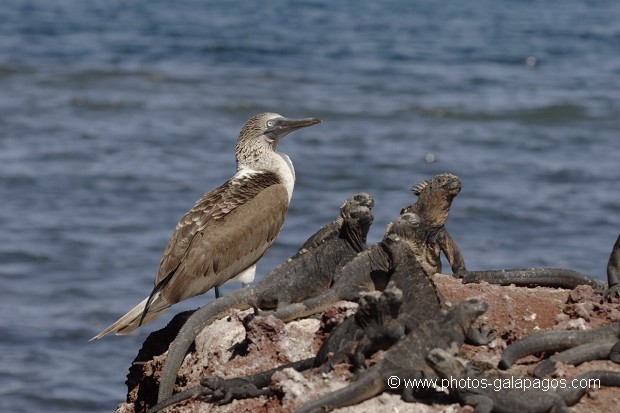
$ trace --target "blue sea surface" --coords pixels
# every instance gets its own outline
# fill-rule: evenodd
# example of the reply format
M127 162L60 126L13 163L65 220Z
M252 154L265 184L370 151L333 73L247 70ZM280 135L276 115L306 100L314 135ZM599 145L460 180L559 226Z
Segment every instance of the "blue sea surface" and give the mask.
M276 243L258 265L258 278L291 255L311 233L337 215L339 204L349 195L365 190L376 198L375 219L368 242L379 241L388 222L415 199L409 187L440 172L459 174L464 188L453 204L447 227L462 249L469 270L542 266L570 268L604 279L607 260L620 228L620 1L413 1L220 1L4 0L0 6L0 281L0 412L111 412L125 397L125 375L145 336L166 324L176 312L197 307L214 298L212 293L183 302L132 335L87 341L149 294L163 250L179 217L205 192L221 184L235 172L234 143L242 124L254 114L271 110L290 117L318 116L324 123L289 135L278 147L294 161L298 181L285 225ZM226 284L224 294L240 286Z

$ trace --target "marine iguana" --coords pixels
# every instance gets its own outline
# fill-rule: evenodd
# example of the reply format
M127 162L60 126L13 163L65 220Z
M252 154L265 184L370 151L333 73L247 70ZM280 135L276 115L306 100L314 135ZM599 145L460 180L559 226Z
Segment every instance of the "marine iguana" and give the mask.
M323 367L321 371L329 371L334 365L344 362L349 362L357 372L365 367L365 359L379 350L386 350L405 335L405 327L398 317L403 303L403 292L392 282L383 292L375 291L363 294L359 300L358 311L335 328L320 348L314 360L314 367Z
M431 247L426 243L428 231L427 227L415 213L404 213L389 225L383 240L373 245L368 249L360 253L352 260L346 264L335 278L334 284L326 291L321 294L270 312L261 312L261 315L272 315L284 321L288 321L320 312L336 302L344 300L355 301L359 298L360 293L385 289L396 267L398 260L406 256L401 253L405 249L409 249L411 258L417 265L411 269L421 282L435 287L430 278L435 272L426 273L417 258L427 256L426 252ZM407 294L415 295L419 293L408 286L402 285L400 288ZM397 244L402 244L398 252L392 251L392 247ZM439 293L435 289L431 297L439 297Z
M510 344L503 352L499 366L502 369L508 369L517 360L524 356L544 352L557 351L562 351L591 343L595 343L610 342L610 348L619 340L620 334L620 321L616 321L604 327L590 330L554 330L535 333L520 339Z
M357 313L336 327L319 350L315 359L315 367L323 366L322 371L329 370L333 365L343 362L350 362L356 371L363 370L365 358L380 350L386 350L421 323L445 316L444 305L445 300L431 279L423 271L415 253L410 249L411 243L406 241L407 237L416 241L409 232L414 232L419 222L415 214L405 213L390 226L392 233L385 240L391 263L390 281L384 291L364 292L361 296ZM408 234L404 238L396 234ZM416 239L422 243L423 238Z
M433 282L432 275L427 273L419 261L419 251L424 251L427 246L425 241L428 231L424 223L417 221L415 214L405 213L393 224L392 229L395 233L386 240L388 249L391 256L391 271L390 282L396 287L401 289L403 293L401 312L399 319L408 331L419 321L428 320L442 316L442 312L445 308L446 300ZM407 225L397 225L399 220L403 220Z
M374 256L366 251L358 255L365 257L373 257L370 263L386 263L375 267L374 278L372 272L367 269L360 272L345 273L346 268L353 264L353 260L346 266L332 289L344 291L341 296L359 302L360 306L355 316L346 320L333 331L317 354L315 361L315 368L326 363L328 353L334 353L325 367L347 360L357 369L363 368L364 358L370 355L380 348L387 349L405 333L416 327L418 323L443 316L444 304L445 300L429 276L425 274L417 258L417 249L423 247L426 239L424 227L417 214L405 213L389 225L387 234ZM373 280L380 286L388 280L387 287L380 292L376 290ZM296 305L292 304L283 310ZM283 314L277 311L276 315Z
M361 292L358 300L359 306L354 316L347 319L335 328L320 348L315 358L313 367L322 367L320 371L329 371L333 365L344 362L351 363L356 372L365 368L364 360L379 350L387 350L421 322L439 318L445 315L443 304L445 300L430 278L425 275L406 241L392 233L386 240L393 265L391 278L386 288L382 291ZM393 227L399 228L398 220ZM414 214L402 214L407 217Z
M186 353L194 339L203 328L232 308L245 309L253 307L260 308L274 308L318 294L330 286L332 278L339 268L365 248L366 237L373 218L371 208L373 204L372 198L369 194L360 193L348 199L341 207L340 215L341 219L339 231L334 230L335 225L331 223L321 229L311 237L310 248L303 248L294 256L270 272L253 287L244 289L211 302L193 313L183 326L170 346L162 372L157 401L162 401L171 396L177 373Z
M337 326L318 351L317 356L283 365L272 369L249 376L239 378L225 379L217 375L209 375L201 379L200 385L176 394L150 409L149 412L155 412L169 406L188 399L196 395L209 395L209 403L225 404L233 400L274 394L271 390L266 388L270 383L272 374L286 368L292 368L298 371L303 371L321 365L325 362L333 363L350 360L359 360L360 354L363 362L363 354L387 347L404 335L404 329L397 319L403 295L399 289L392 285L382 292L373 292L362 295L357 313Z
M612 249L607 267L607 283L590 276L569 269L555 268L506 269L481 271L462 271L463 283L479 283L483 281L493 284L524 286L533 287L537 286L572 289L580 285L591 285L595 290L604 291L604 299L610 300L614 297L620 297L620 234Z
M471 298L467 300L455 303L441 319L432 319L427 322L422 322L406 336L386 351L383 358L376 364L358 375L357 379L344 388L323 395L317 399L299 407L294 413L327 412L337 408L358 404L385 391L400 391L406 401L413 400L413 389L399 383L390 387L387 380L392 376L403 378L412 378L435 377L434 373L425 360L426 354L433 348L450 349L456 351L467 341L477 344L487 344L490 340L489 334L490 330L484 329L478 330L472 327L477 318L487 310L487 303L477 298Z
M590 285L596 290L602 291L607 289L607 283L576 271L568 269L558 268L532 268L528 269L508 269L477 271L465 271L461 272L464 284L471 283L487 282L491 284L505 285L509 285L513 284L517 286L532 287L540 286L545 287L572 289L580 285Z
M448 173L442 173L428 180L422 181L413 186L411 190L418 196L414 204L401 209L401 213L415 213L425 222L429 230L427 243L428 247L425 251L425 255L418 258L426 273L432 275L441 272L442 268L440 253L443 252L447 259L455 276L461 271L466 270L463 256L458 246L445 228L450 208L454 199L459 193L462 187L460 179L455 175Z
M592 371L579 375L573 379L567 387L548 388L532 387L525 390L523 386L511 387L510 383L532 383L533 379L503 374L491 371L481 372L466 361L455 356L440 348L436 348L429 352L426 359L428 363L435 371L440 378L446 381L459 383L449 387L450 394L458 398L461 402L473 406L476 413L510 413L514 412L533 413L569 413L568 406L576 404L587 391L587 387L578 383L592 383L592 380L600 380L600 384L606 386L620 386L620 373L607 371Z

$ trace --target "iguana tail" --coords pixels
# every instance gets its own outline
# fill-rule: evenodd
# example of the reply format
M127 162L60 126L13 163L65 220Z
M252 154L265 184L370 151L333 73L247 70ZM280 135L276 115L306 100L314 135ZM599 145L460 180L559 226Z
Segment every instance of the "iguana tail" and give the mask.
M292 320L308 316L322 311L331 305L341 300L333 289L329 289L321 294L298 303L292 303L287 305L272 312L265 312L264 315L272 315L286 322Z
M216 320L224 315L231 309L246 309L251 307L251 303L254 296L254 288L244 288L233 293L219 298L202 307L196 311L190 316L182 327L174 340L170 345L167 356L161 374L158 397L158 402L161 402L169 398L172 394L178 371L188 350L196 337L202 330Z
M620 331L620 322L615 322L605 327L591 330L557 330L540 332L529 335L510 344L503 352L499 366L502 369L508 369L517 360L527 355L533 354L545 351L562 351L571 348L593 341L600 341L617 338Z
M590 276L573 270L560 268L530 268L528 269L510 269L475 271L461 271L458 275L463 278L463 283L478 283L485 281L492 284L507 285L514 284L517 286L538 286L556 288L572 289L580 285L590 285L596 290L607 290L607 283L601 280L596 279Z
M325 394L317 399L303 405L297 409L292 413L310 413L329 412L335 409L357 404L369 399L381 393L387 389L387 382L380 372L376 364L357 379L347 386L338 390Z
M570 381L571 385L565 388L558 388L558 393L565 401L568 406L571 406L579 402L579 401L589 388L598 388L601 386L620 387L620 373L609 371L590 371L577 376L575 379Z

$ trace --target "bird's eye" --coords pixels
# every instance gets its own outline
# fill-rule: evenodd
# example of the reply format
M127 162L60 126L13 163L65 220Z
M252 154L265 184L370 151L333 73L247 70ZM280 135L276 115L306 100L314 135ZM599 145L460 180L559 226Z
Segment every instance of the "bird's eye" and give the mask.
M274 125L274 121L272 120L270 120L266 122L266 126L268 127L272 127Z

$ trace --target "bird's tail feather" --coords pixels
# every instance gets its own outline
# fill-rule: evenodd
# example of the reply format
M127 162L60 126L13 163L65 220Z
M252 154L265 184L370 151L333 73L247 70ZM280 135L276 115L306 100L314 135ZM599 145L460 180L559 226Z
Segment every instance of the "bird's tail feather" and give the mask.
M141 302L120 318L114 323L94 337L90 341L98 339L114 331L118 335L123 335L132 331L141 325L145 324L158 317L164 311L170 307L161 297L158 291L153 297L147 297ZM149 303L148 311L143 315L147 303Z

